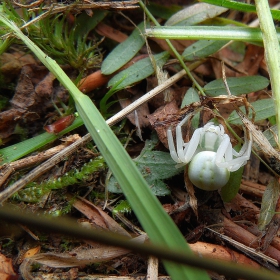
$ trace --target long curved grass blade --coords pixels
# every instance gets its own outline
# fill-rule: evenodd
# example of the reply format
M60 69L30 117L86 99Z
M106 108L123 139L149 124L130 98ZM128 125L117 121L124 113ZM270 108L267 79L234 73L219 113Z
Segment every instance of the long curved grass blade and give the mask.
M252 12L256 13L256 6L251 4L243 3L238 1L226 0L200 0L198 1L208 3L210 4L220 6L227 8L244 12ZM274 19L279 20L280 20L280 11L271 9L271 14Z
M26 36L21 31L15 24L7 19L4 15L0 13L0 20L12 30L21 39L38 58L56 77L64 87L68 89L74 100L78 112L109 167L115 176L139 220L153 243L182 251L188 252L192 254L190 249L181 233L171 219L163 209L160 203L155 196L153 196L145 180L113 132L107 124L89 97L80 92L70 79L54 60L47 56ZM165 266L172 279L209 279L206 272L169 262L164 261Z

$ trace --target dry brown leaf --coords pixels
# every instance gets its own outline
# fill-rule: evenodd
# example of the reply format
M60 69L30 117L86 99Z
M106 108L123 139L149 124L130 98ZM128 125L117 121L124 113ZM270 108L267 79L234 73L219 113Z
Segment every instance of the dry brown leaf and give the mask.
M264 57L264 49L265 48L254 45L249 44L247 47L244 59L241 63L236 66L236 69L246 73L250 76L253 75L257 75L260 67L260 63L261 63ZM236 72L236 76L242 76L241 74L237 73Z
M6 258L4 255L0 254L0 279L3 280L9 280L18 279L18 277L16 273L15 273L13 269L12 260L10 258Z
M25 267L27 262L31 260L51 267L58 268L73 267L90 264L91 263L98 263L110 260L130 252L129 250L118 247L105 245L97 245L93 248L85 247L80 247L73 250L69 252L63 253L57 254L59 253L44 253L35 255L30 258L25 260L22 265ZM128 242L133 242L142 243L146 240L147 236L146 235L142 235L132 239Z
M83 198L79 197L74 201L73 206L87 217L91 222L92 227L94 227L98 229L103 229L126 236L131 237L129 233L123 228L113 219L101 209L96 206L87 200ZM68 193L67 198L69 200L73 200L72 196Z
M99 35L104 36L115 41L120 43L124 41L128 38L128 36L122 32L107 25L101 22L96 26L95 30Z
M177 114L178 112L178 107L175 100L174 100L163 106L159 108L153 113L147 116L150 122L150 123L156 131L158 135L159 140L163 143L166 148L168 148L167 135L166 133L167 129L170 125L171 124L163 125L156 125L157 122L168 119L168 116L173 116Z
M32 248L27 251L23 254L22 259L33 257L35 255L40 251L41 247L42 246L39 246Z
M147 103L144 103L144 104L138 107L136 111L137 111L138 120L139 126L140 128L145 127L146 127L150 124L146 116L150 114L149 108ZM127 95L127 93L121 92L118 93L119 102L122 108L124 108L126 107L142 96L142 93L141 93L137 91L134 95L128 98ZM133 125L137 125L135 114L135 111L126 116Z

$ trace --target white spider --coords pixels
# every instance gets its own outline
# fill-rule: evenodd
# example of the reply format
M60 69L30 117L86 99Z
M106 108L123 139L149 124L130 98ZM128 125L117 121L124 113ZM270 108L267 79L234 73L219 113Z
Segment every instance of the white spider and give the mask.
M190 116L190 113L176 126L176 139L177 153L176 151L172 134L171 127L167 131L168 143L172 159L180 166L184 165L190 162L188 172L189 177L192 183L199 188L210 191L222 188L229 181L230 172L235 171L247 163L247 161L250 157L252 144L252 138L249 131L249 141L245 134L245 141L243 146L239 152L236 152L232 147L229 136L224 133L224 127L221 125L217 126L212 122L207 123L204 127L195 130L191 139L188 143L184 143L182 135L182 126L186 124Z

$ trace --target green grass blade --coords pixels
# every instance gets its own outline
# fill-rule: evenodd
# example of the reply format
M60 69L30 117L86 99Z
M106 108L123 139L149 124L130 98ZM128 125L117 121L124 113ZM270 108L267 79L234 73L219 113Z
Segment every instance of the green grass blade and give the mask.
M181 233L171 219L163 209L156 197L152 195L148 185L123 147L103 118L88 96L84 95L73 83L56 62L42 52L29 38L25 36L15 24L7 19L3 14L0 14L0 20L10 28L35 54L46 67L52 72L65 88L67 88L75 101L77 109L93 139L122 188L127 198L139 220L153 243L182 251L188 252L192 254L190 249ZM169 262L164 262L166 268L172 279L209 279L208 275L203 271Z
M256 6L251 4L243 3L238 1L226 0L200 0L198 1L208 3L210 4L220 6L227 8L244 12L249 12L249 13L253 12L256 13ZM274 19L279 20L280 20L280 11L271 9L271 14Z
M238 41L261 42L262 40L262 34L259 28L240 27L228 26L184 26L186 27L179 26L175 27L171 26L166 26L164 27L154 27L151 29L146 29L146 35L149 37L155 37L161 39L169 39L192 40L212 39L219 40L234 40ZM280 39L279 29L276 37L279 42Z
M34 137L13 145L0 149L0 154L1 160L2 158L1 164L12 162L25 156L41 148L47 144L52 142L67 133L82 125L83 125L83 120L79 117L77 117L73 123L65 129L57 134L51 134L47 132L46 132Z

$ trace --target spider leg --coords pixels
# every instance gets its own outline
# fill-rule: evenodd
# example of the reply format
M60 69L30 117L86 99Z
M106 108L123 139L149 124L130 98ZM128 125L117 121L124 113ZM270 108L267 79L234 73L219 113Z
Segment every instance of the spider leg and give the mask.
M247 156L248 158L249 159L252 147L252 136L250 131L247 133L246 129L244 129L245 134L244 143L242 147L239 152L237 152L235 151L234 155L238 157L243 156ZM247 137L248 136L250 137Z
M176 129L176 133L177 153L180 160L180 161L186 164L191 160L199 144L201 131L202 131L202 128L198 129L196 129L190 141L186 144L183 139L182 132L182 127L188 120L191 114L189 114L177 125Z
M201 134L203 130L203 128L200 128L195 130L190 141L189 141L187 146L185 147L184 152L184 161L185 163L189 163L192 159L197 150L200 140Z
M252 145L252 141L248 141L247 144L246 142L242 148L245 147L242 153L237 153L235 152L238 156L239 157L229 160L225 157L225 161L223 162L216 161L217 166L226 168L231 172L238 170L238 169L246 164L248 159L250 158L251 149ZM232 147L228 150L231 150L232 155L234 150Z
M173 138L172 132L171 128L168 128L167 133L168 144L170 152L171 157L175 162L180 163L181 163L181 162L176 151Z
M177 151L178 157L180 161L181 162L185 163L184 156L184 147L185 145L182 134L182 128L189 119L191 115L192 114L189 114L184 117L184 118L176 127L176 139Z
M215 163L216 161L217 166L227 168L227 162L230 162L232 159L233 158L232 147L229 136L226 134L225 133L222 137L222 140L220 144L216 154L216 158Z

